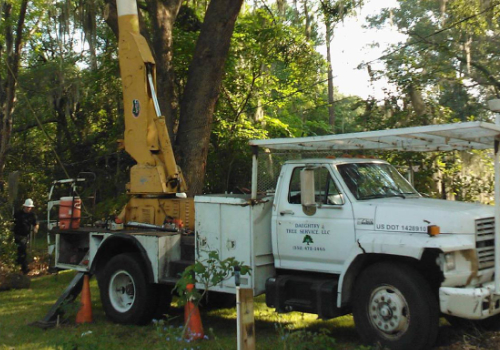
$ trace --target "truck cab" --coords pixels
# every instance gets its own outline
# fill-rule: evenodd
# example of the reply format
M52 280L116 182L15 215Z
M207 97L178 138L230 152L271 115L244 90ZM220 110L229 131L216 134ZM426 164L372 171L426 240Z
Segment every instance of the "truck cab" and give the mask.
M380 160L358 159L310 159L287 162L282 169L274 201L273 221L275 264L277 268L310 270L342 274L354 255L369 253L386 253L420 259L426 249L440 249L446 252L454 250L459 243L461 250L474 250L479 270L469 282L490 280L494 264L493 225L494 207L485 205L424 198L388 163ZM428 232L430 227L439 227L440 234L432 237ZM310 173L308 178L301 180L305 172ZM304 191L309 198L300 198ZM475 239L480 236L477 248ZM307 264L298 262L303 259Z
M381 341L391 348L424 348L431 343L419 344L417 334L412 324L430 324L425 339L435 338L439 315L444 315L480 320L500 313L498 297L494 296L494 207L483 205L426 198L420 195L397 170L385 161L369 159L326 159L290 160L282 167L275 193L272 217L272 242L276 274L266 282L266 303L280 312L299 311L315 313L325 319L353 312L357 327L369 342Z

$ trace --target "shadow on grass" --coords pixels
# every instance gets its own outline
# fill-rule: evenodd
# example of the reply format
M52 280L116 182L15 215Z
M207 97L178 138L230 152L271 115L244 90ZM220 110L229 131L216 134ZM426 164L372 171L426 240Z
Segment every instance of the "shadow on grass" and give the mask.
M152 324L144 327L119 325L111 323L106 319L100 302L99 293L95 279L91 279L91 292L94 323L76 326L73 322L78 306L68 311L67 316L70 323L54 329L42 330L27 324L42 319L73 278L75 273L63 272L59 274L34 278L30 289L9 291L0 293L0 349L14 348L18 350L37 349L111 349L182 349L181 343L172 345L168 342L169 336ZM262 350L284 348L280 336L299 331L318 333L325 329L335 339L339 349L357 349L361 344L354 328L353 317L349 315L326 321L318 320L316 316L295 312L280 315L267 307L263 296L258 296L254 303L257 349ZM236 311L234 307L225 309L200 310L205 333L210 336L210 340L197 343L198 349L236 349ZM458 349L457 344L464 344L464 340L477 338L477 334L469 334L456 330L444 323L441 327L437 345L437 349ZM171 307L166 325L177 327L182 326L184 321L184 308Z

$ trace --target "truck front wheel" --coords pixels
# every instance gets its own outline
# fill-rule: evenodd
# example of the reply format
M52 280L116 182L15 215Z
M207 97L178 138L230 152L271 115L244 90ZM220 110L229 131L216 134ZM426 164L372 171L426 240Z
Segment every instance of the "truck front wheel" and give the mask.
M355 285L353 304L353 314L357 330L361 338L366 342L372 344L379 343L384 347L395 350L402 349L426 349L432 347L437 336L439 320L439 308L437 300L426 280L414 269L405 265L394 266L388 263L379 263L371 266L361 273Z
M157 297L156 286L148 282L146 277L141 267L143 265L139 255L127 253L115 256L107 263L105 267L99 282L100 291L103 308L108 318L117 323L124 324L145 324L151 321L154 310L157 304Z

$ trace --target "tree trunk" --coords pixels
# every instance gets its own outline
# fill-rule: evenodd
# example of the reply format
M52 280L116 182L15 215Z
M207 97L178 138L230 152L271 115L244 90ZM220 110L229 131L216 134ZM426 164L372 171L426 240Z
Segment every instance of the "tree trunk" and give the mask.
M174 140L173 130L176 117L176 111L178 107L178 99L175 93L174 84L174 72L172 64L173 38L173 26L183 0L165 0L161 1L155 0L147 0L148 11L153 25L153 52L154 50L157 69L157 75L156 79L158 96L160 96L159 103L162 113L165 117L171 140Z
M189 69L188 78L181 105L180 123L176 141L180 164L189 188L188 194L192 196L202 192L204 181L213 114L220 90L223 76L224 67L236 19L242 6L243 0L212 0L209 4L196 46L192 62Z
M117 12L116 1L114 0L105 0L104 19L115 35L118 40L119 37L118 19Z
M427 124L424 122L426 121L421 120L427 113L427 109L422 94L421 90L413 84L410 84L408 88L408 92L411 102L412 105L417 116L420 119L421 123Z
M286 8L286 0L277 0L276 3L279 15L282 17L284 17Z
M326 29L326 42L327 56L328 78L328 102L329 120L329 124L331 128L332 133L335 133L335 123L336 115L335 117L334 95L333 76L332 67L331 48L331 44L333 29L330 21L326 19L325 23Z
M310 40L312 29L312 19L309 13L308 3L307 0L304 0L304 6L305 26L305 36L307 40Z
M12 34L12 29L10 25L12 13L12 5L8 3L4 2L1 9L3 22L6 23L4 35L6 46L5 58L6 64L5 80L0 80L0 182L3 178L3 173L7 155L9 148L12 129L12 115L14 111L15 103L16 89L21 51L23 42L22 38L27 8L28 0L22 0L15 30L15 39ZM5 55L0 46L0 58Z

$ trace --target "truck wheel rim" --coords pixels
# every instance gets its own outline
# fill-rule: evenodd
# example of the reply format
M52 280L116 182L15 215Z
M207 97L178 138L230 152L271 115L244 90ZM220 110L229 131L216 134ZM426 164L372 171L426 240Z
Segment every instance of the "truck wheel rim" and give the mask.
M382 335L389 339L394 339L398 338L407 331L410 320L410 310L406 299L398 289L390 285L386 285L376 288L371 294L368 309L369 320L376 329L382 332Z
M109 287L109 293L110 301L115 310L119 312L126 312L131 309L134 303L136 292L135 284L133 279L129 273L125 270L121 270L114 273L111 277Z

